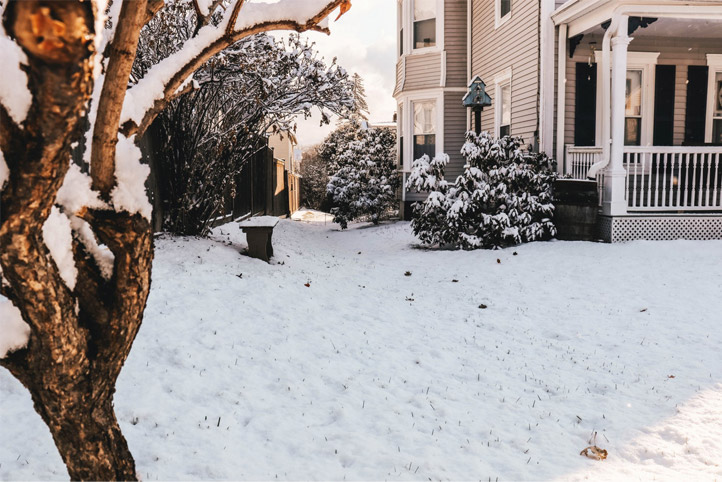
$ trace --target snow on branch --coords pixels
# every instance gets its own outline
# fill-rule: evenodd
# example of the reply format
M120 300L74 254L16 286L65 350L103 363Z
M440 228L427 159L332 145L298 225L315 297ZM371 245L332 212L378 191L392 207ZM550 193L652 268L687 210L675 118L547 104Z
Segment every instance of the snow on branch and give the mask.
M128 137L136 133L142 133L161 109L173 98L181 85L204 63L211 57L238 40L260 32L283 29L301 31L313 30L327 32L324 20L337 8L342 5L342 12L348 9L349 0L280 0L275 3L256 3L236 0L225 9L224 15L218 25L206 25L198 31L196 36L188 40L179 51L171 55L150 69L138 83L127 91L121 115L121 132Z

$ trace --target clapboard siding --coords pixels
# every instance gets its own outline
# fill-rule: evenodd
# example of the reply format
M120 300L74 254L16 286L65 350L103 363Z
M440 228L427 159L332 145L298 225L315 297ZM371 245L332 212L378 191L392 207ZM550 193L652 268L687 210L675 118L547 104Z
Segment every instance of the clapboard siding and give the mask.
M405 84L403 88L404 92L421 89L440 87L441 63L441 54L437 52L419 55L407 55L406 61Z
M629 45L629 51L646 52L659 52L658 65L676 65L673 139L674 145L681 145L684 139L687 71L687 65L707 65L706 54L722 54L722 43L717 39L677 38L667 38L645 37L638 34ZM576 48L573 59L566 58L566 67L565 144L574 144L574 115L576 92L575 62L588 62L592 55L589 42L595 42L598 47L602 45L602 36L589 35L584 37L583 42Z
M467 4L466 0L446 0L444 12L444 49L446 52L446 87L465 87L468 81L467 76Z
M394 91L393 95L396 96L402 90L403 86L403 59L399 58L396 65L396 82Z
M538 92L539 32L538 28L539 16L539 0L512 0L512 18L497 29L494 24L495 12L495 1L472 1L472 76L479 75L487 84L487 89L493 100L492 106L485 109L482 116L482 129L493 132L496 106L494 76L511 67L512 71L511 90L512 88L511 127L512 134L523 136L525 143L532 143L537 129L538 117Z
M460 151L465 141L465 136L467 117L466 110L460 101L460 96L456 93L445 93L444 98L444 151L448 154L450 159L445 172L445 176L448 181L452 182L462 173L465 162L464 158L461 156Z

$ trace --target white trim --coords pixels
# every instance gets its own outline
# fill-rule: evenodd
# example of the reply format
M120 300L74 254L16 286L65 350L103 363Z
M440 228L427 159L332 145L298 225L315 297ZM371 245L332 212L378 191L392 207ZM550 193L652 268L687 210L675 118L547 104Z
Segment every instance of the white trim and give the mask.
M557 138L556 153L557 169L559 173L563 172L565 161L564 155L565 127L566 105L565 107L566 87L566 81L567 53L566 49L567 43L567 25L562 23L559 27L558 49L557 100Z
M494 28L497 29L507 23L512 17L513 12L512 3L514 3L510 0L510 9L508 13L502 17L501 14L501 0L494 0L495 4L495 21Z
M540 11L541 18L540 47L540 74L539 127L539 150L553 156L554 102L554 44L555 28L550 16L554 9L554 0L541 0Z
M501 90L502 86L508 83L511 91L512 85L512 68L510 67L498 73L492 78L495 86L495 95L494 116L494 134L497 139L500 135L501 119L502 112L501 111ZM511 102L509 107L510 111L510 134L511 132L511 127L513 123L511 118L513 101ZM510 97L513 99L513 95Z
M472 9L473 1L471 0L467 0L467 53L466 57L467 69L467 79L471 79L472 65L472 23L473 7ZM471 109L466 108L466 125L465 123L466 130L471 130Z
M447 52L443 49L440 56L441 61L440 72L440 87L445 87L447 79Z
M715 93L716 73L722 73L722 54L707 54L708 76L707 103L705 121L705 142L712 142L713 126L715 103Z
M648 16L660 18L668 17L672 18L701 19L722 18L722 5L710 5L711 2L699 1L685 1L683 6L681 2L672 0L639 1L635 4L625 4L627 0L572 0L556 11L552 16L553 21L558 25L562 23L569 23L569 38L582 33L612 18L615 14L631 16Z

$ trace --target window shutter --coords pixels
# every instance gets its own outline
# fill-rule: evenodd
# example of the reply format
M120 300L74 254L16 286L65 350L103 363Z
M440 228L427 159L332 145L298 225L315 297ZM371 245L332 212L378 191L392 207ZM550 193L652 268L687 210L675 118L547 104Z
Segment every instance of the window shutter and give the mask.
M705 133L706 107L707 100L708 66L688 66L687 100L686 104L685 125L685 131L684 144L689 145L700 144L704 143Z
M574 142L576 146L594 146L596 134L596 104L597 82L597 65L592 63L591 67L588 63L576 63L576 82L575 105Z
M676 65L657 65L655 76L654 126L653 144L658 146L673 145L674 115L675 85Z

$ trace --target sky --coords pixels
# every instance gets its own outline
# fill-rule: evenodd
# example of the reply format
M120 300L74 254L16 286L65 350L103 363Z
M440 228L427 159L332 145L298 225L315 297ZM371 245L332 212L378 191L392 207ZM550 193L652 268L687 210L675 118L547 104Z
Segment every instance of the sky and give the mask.
M303 35L315 42L319 53L329 62L336 56L338 64L345 68L350 74L356 72L363 78L370 112L369 121L391 121L397 105L392 96L395 78L396 46L395 32L396 28L396 2L389 0L353 0L351 9L336 22L332 22L337 13L332 14L330 27L331 31L330 37L314 31ZM308 146L321 142L325 136L333 130L335 122L320 128L320 115L308 120L299 119L298 124L297 137L300 147Z

